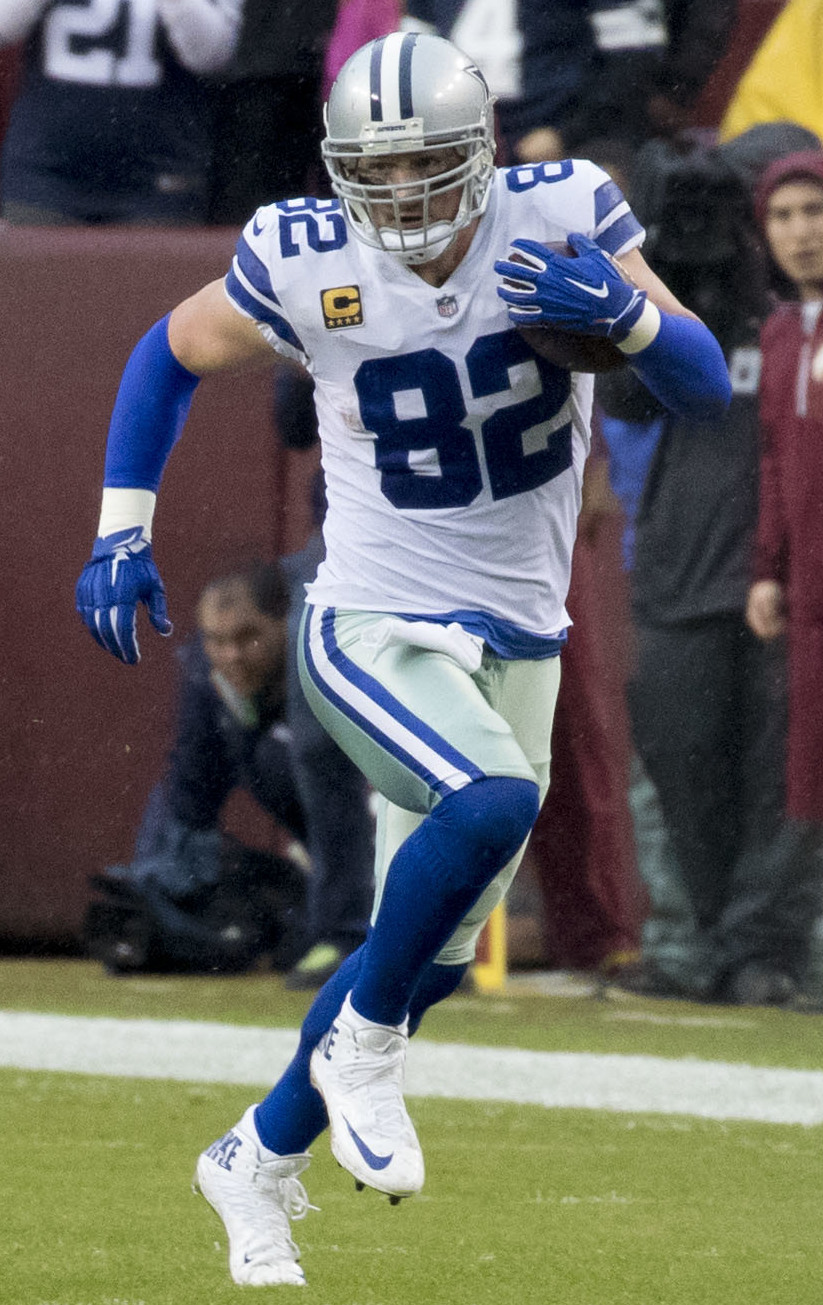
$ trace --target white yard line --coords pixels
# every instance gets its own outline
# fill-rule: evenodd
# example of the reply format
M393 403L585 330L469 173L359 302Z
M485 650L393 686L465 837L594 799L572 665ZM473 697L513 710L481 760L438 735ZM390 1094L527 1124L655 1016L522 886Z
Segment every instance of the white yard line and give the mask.
M409 1096L442 1097L629 1112L645 1112L804 1125L823 1124L823 1072L757 1067L740 1064L635 1056L532 1052L518 1049L435 1043L415 1038L409 1048L406 1089ZM180 1021L106 1019L0 1011L0 1067L269 1087L288 1062L297 1044L297 1031Z

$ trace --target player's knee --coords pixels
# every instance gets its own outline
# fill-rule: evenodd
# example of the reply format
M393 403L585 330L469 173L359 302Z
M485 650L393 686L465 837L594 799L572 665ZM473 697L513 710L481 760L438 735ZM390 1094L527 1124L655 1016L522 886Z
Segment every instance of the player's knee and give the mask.
M493 810L493 819L496 833L494 840L506 854L506 860L512 857L530 833L538 817L540 805L539 789L536 783L528 780L500 777L483 781L488 787L486 799Z
M445 800L437 810L449 807L448 816L460 822L464 836L477 847L478 855L491 858L501 866L516 852L530 832L537 818L540 802L538 786L534 781L508 777L490 777L475 782Z

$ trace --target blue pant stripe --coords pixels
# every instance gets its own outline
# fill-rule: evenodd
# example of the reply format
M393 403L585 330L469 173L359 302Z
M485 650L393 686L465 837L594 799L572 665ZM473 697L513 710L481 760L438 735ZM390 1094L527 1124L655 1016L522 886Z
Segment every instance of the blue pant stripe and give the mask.
M394 697L379 681L356 665L338 646L334 626L336 610L328 607L320 613L309 607L304 634L304 656L312 681L326 700L373 739L388 753L417 775L441 797L469 782L486 777L482 770ZM310 630L319 618L323 646L330 665L343 682L338 688L333 687L314 659L311 649ZM438 760L442 760L450 777L435 773L434 769L402 742L403 732L410 735ZM377 709L372 716L359 708L352 699L361 693ZM348 684L357 692L350 697L345 694ZM390 732L392 723L398 724L397 733ZM462 781L455 783L455 771Z

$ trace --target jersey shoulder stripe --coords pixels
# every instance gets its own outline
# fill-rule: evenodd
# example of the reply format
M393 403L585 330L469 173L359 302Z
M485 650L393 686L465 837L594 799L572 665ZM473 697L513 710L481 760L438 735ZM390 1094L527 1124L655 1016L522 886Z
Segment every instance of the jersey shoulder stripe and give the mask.
M278 309L282 306L272 286L269 273L262 261L250 248L242 234L225 283L226 293L239 309L254 320L268 325L281 340L295 348L305 353L301 340L291 325Z
M627 207L627 211L615 217L611 224L605 227L597 229L594 238L597 244L607 253L614 255L624 252L639 245L645 235L645 231L633 213Z
M235 256L235 262L253 291L267 306L273 306L279 303L273 287L270 272L263 261L251 247L246 239L245 234L241 234L236 245Z
M508 220L515 226L525 219L545 219L550 233L580 231L594 239L603 250L617 255L643 243L645 232L616 183L597 165L586 159L566 159L547 163L515 166L502 171L503 186L508 195Z
M625 199L618 185L610 178L597 187L594 194L594 216L595 228L593 237L603 250L614 255L628 246L630 241L637 244L637 237L646 233Z
M627 207L623 194L613 179L609 178L596 187L594 194L594 214L595 224L599 225L609 218L618 207L622 206Z

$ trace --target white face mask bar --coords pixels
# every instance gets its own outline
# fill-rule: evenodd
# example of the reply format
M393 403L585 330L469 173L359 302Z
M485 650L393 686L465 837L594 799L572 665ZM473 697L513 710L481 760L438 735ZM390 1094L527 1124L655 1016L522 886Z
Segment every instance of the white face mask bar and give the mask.
M376 159L361 152L336 155L333 177L336 192L345 205L349 221L356 235L368 245L384 249L408 263L427 262L447 249L459 231L483 211L487 202L488 188L478 155L486 148L479 140L473 147L459 146L460 154L467 155L457 165L428 175L415 176L415 165L410 164L407 175L397 182L360 180L359 171L373 170L379 175L380 167L374 168ZM460 202L455 216L450 220L431 218L433 198L460 190ZM420 162L422 154L429 152L433 163L439 155L455 155L456 149L435 146L426 151L415 150L416 165L425 171L425 162ZM386 173L403 172L403 154L383 155L379 161L386 164Z

